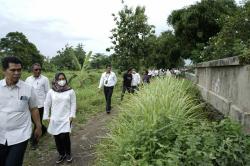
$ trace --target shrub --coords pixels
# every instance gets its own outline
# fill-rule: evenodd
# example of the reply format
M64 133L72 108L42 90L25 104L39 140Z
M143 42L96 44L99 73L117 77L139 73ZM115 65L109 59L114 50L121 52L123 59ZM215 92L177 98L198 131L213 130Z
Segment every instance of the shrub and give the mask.
M121 114L111 124L111 132L98 147L98 151L99 157L97 163L99 165L117 166L120 165L126 166L131 165L141 165L145 166L150 165L154 166L167 165L241 165L248 163L249 153L249 142L246 136L242 132L240 126L227 119L220 122L210 122L205 119L202 107L195 98L197 94L195 88L189 83L184 80L176 80L171 78L161 80L157 80L147 87L146 87L137 95L133 96L121 106Z
M4 78L3 71L1 67L0 70L0 80Z

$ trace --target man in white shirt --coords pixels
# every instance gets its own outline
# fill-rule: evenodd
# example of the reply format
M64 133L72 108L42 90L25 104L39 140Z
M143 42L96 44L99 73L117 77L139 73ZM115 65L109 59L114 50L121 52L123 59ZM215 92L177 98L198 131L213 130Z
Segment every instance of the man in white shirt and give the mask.
M115 86L117 82L117 78L114 72L111 71L111 66L107 66L106 68L106 72L102 73L100 80L99 87L97 88L101 89L104 85L104 91L106 102L106 112L109 114L111 110L111 100L114 86Z
M141 82L140 74L135 71L137 70L133 69L132 72L132 84L131 82L132 86L132 93L136 92L135 91L135 90L138 91L139 90L140 80Z
M24 154L27 146L28 140L30 138L32 129L31 120L31 116L37 126L34 133L37 139L42 135L41 126L39 114L37 107L37 100L34 88L30 86L24 82L20 80L22 67L21 62L18 58L14 57L6 57L2 59L2 65L4 73L5 78L2 80L0 80L0 140L0 166L21 166L23 161Z
M40 64L38 63L36 63L32 65L32 71L33 75L28 77L25 82L34 88L37 96L38 108L40 115L40 120L42 128L42 135L44 135L46 133L47 129L42 123L42 119L44 110L44 102L47 94L50 88L49 81L49 79L41 74L42 69ZM38 142L39 141L35 139L34 135L34 131L36 127L34 124L34 129L32 134L31 141L32 149L36 149Z

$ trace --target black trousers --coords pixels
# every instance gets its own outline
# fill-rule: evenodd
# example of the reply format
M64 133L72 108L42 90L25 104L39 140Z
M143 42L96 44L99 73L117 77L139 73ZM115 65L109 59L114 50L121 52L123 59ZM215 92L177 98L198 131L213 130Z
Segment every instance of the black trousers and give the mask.
M38 108L39 110L40 117L40 121L42 126L42 135L43 135L47 132L47 128L42 124L42 120L44 111L44 107L40 108ZM32 118L32 123L33 121L34 126L31 138L31 144L34 146L38 144L38 140L35 138L34 133L34 132L36 128L35 124Z
M111 87L104 87L104 93L106 101L106 112L110 112L111 110L111 100L114 86L113 88L113 86Z
M54 135L54 137L56 145L57 150L60 156L61 155L71 155L71 144L69 132L65 133L61 133L57 135Z
M137 86L132 86L132 93L137 92L135 91L139 91L139 87Z
M121 96L121 100L123 100L124 95L127 90L129 92L127 93L132 93L133 91L132 92L132 87L124 86L123 87Z
M6 145L0 144L0 166L22 166L24 155L25 151L27 147L28 140L17 144L8 146L6 141Z

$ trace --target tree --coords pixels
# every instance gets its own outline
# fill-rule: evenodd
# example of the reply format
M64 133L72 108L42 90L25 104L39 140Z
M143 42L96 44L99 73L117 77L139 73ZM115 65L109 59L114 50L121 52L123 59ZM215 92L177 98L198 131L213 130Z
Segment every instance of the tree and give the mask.
M177 39L172 32L173 31L168 31L161 33L157 40L158 44L157 51L158 58L155 60L158 60L154 63L156 64L158 68L175 68L180 66L183 64L183 60L181 57L183 56L183 52L181 48Z
M79 62L79 65L80 63L82 68L82 65L84 62L86 55L86 53L83 48L83 44L79 43L74 50L74 53Z
M145 41L147 37L154 33L153 26L148 24L147 20L147 16L145 14L145 7L137 6L135 10L125 5L123 9L119 11L118 15L112 14L117 27L111 30L112 34L110 38L113 45L106 51L114 50L113 57L116 63L115 65L121 70L125 70L129 67L133 66L138 68L142 65L140 59L146 55L144 50L145 46Z
M185 54L185 58L191 58L195 62L199 62L203 60L200 58L199 53L203 48L211 37L216 35L220 31L223 26L225 22L225 18L233 15L238 9L234 1L235 0L202 0L202 1L190 6L191 7L180 9L181 10L176 10L172 12L168 19L168 23L173 26L175 35L179 41L180 45L184 50ZM197 53L198 50L198 55Z
M57 55L51 59L51 63L52 63L60 69L77 70L81 70L82 66L83 62L84 63L86 55L86 53L83 49L83 48L82 44L78 44L76 48L73 48L73 46L69 46L68 44L64 46L66 47L61 49L62 50L57 51Z
M92 59L90 63L91 68L98 69L104 68L108 65L111 64L111 57L100 53L96 53L98 54L93 55Z
M250 45L250 2L248 2L243 6L239 8L241 9L237 11L233 17L228 17L221 31L215 36L210 39L208 44L204 49L201 55L203 59L208 60L223 58L233 56L238 56L244 54L245 54L245 52L249 51Z
M0 43L0 52L5 56L15 56L21 59L21 60L23 64L23 68L28 68L34 63L43 63L44 56L42 56L34 44L28 41L28 40L24 34L20 32L10 32L3 38L1 38Z

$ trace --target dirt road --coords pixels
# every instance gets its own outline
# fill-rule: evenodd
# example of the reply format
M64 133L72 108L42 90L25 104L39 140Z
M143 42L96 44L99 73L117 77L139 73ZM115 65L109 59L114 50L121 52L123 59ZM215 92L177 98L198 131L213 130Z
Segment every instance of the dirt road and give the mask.
M117 113L117 111L112 111L111 114L106 114L105 112L99 113L95 116L89 119L86 124L82 126L78 129L72 132L71 141L72 153L73 159L72 163L68 164L66 161L60 165L83 166L92 166L94 162L95 156L95 145L99 142L101 137L105 136L108 132L107 125L110 121ZM54 144L53 140L49 135L48 137L50 138L46 138L41 144L39 148L41 150L36 150L36 152L37 159L33 159L33 161L25 164L23 165L28 166L52 166L56 165L55 161L58 155L55 148L49 149L46 151L43 149L48 148L49 144L48 142L50 142L51 146ZM26 157L27 158L32 155L32 151L29 151ZM33 158L36 158L36 157L33 156ZM48 153L46 154L43 153Z

